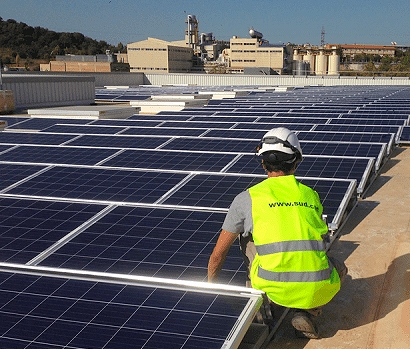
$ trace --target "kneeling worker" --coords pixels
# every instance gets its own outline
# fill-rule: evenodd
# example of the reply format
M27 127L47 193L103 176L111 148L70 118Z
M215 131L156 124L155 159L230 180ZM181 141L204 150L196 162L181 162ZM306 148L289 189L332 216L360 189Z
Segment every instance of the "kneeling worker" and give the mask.
M341 279L347 274L347 269L343 262L338 261L327 256L323 237L328 231L327 225L322 219L323 208L317 192L297 180L294 175L297 166L302 159L302 152L296 134L285 128L276 128L266 133L257 149L257 154L262 158L262 165L269 177L236 196L227 214L218 239L208 263L208 282L215 282L231 246L238 236L245 263L248 269L251 286L265 292L270 301L278 305L294 309L292 324L298 335L310 338L319 338L319 334L313 318L321 313L321 307L329 302L340 289Z

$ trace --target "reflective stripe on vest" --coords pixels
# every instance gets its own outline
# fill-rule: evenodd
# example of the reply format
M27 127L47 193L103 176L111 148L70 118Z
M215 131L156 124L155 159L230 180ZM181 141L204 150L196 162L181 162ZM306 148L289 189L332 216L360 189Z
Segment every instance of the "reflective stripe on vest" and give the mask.
M325 247L323 241L311 240L296 240L292 241L285 241L277 242L255 246L257 251L260 256L271 254L284 252L301 251L310 251L314 250L319 251L325 251Z
M329 260L329 268L323 270L311 272L274 272L263 269L259 265L258 270L258 276L266 280L280 282L317 282L326 280L330 278L333 268Z

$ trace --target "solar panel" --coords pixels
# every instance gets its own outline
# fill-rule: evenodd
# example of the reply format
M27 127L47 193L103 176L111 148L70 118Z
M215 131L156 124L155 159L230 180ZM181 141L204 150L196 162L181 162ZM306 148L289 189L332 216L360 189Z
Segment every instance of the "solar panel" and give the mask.
M176 138L171 141L163 146L162 149L184 150L205 151L228 152L233 152L237 153L242 152L254 152L255 147L256 149L257 142L253 142L248 140L224 139L200 138Z
M210 122L229 122L240 123L245 122L250 123L255 121L260 117L256 115L254 116L246 116L236 115L237 113L236 112L232 112L231 116L216 116L212 115L208 116L194 116L189 120L192 121L197 122L201 121Z
M277 123L275 119L272 119L271 122L266 122L244 123L240 123L236 125L235 125L234 129L248 129L263 130L266 132L272 129L272 128L281 127L285 127L293 131L308 131L314 129L315 125L316 124L288 123L282 123L278 122Z
M203 135L204 138L209 138L213 137L216 138L237 138L253 140L261 140L263 136L266 132L266 130L244 129L245 130L237 129L231 129L227 130L221 129L212 129Z
M321 132L317 131L311 132L306 132L302 131L297 133L299 141L314 141L337 142L345 142L378 143L383 143L387 144L387 151L389 154L395 138L394 134L390 133L376 133L342 132Z
M26 263L60 239L77 228L95 215L105 207L101 205L95 205L76 203L41 201L13 198L0 198L0 206L1 228L0 235L0 261L4 262L21 263Z
M44 129L44 132L54 133L75 134L115 134L120 132L126 128L122 127L110 126L86 125L70 125L56 124Z
M202 174L194 176L176 191L159 203L166 205L179 205L191 207L227 209L237 194L255 184L261 181L265 177L257 176L214 175ZM326 209L324 213L328 215L330 221L335 227L339 224L341 219L340 212L347 208L341 209L341 203L345 203L347 198L351 198L355 194L356 186L356 181L352 180L327 179L315 178L317 179L300 178L300 181L314 188L320 195L323 205Z
M261 177L254 177L223 175L217 175L201 174L195 176L185 183L183 187L178 190L174 193L162 203L166 205L180 205L185 206L219 208L227 209L237 194L251 186L261 181Z
M242 117L246 117L253 116L257 117L259 116L272 117L275 113L272 111L260 111L262 110L255 111L257 110L253 111L251 109L247 110L242 108L239 112L236 107L233 111L216 111L213 115L216 117L223 117L223 116L227 117L235 115L239 118Z
M328 124L335 124L356 125L393 125L402 126L406 124L406 120L396 119L384 119L378 118L380 119L363 118L357 117L359 118L355 118L350 118L331 119Z
M0 163L0 174L1 172L0 181L0 193L7 187L16 183L21 180L23 180L32 175L44 169L46 166L42 166L30 165L30 166L14 164Z
M117 150L111 149L85 148L78 147L44 146L36 146L18 146L11 150L0 155L0 161L18 162L44 164L66 164L89 165L94 165L116 153Z
M403 126L402 132L400 136L400 143L405 143L403 144L410 143L410 126L405 126L404 128Z
M152 277L165 277L174 279L203 281L207 281L207 263L222 225L226 213L216 212L159 208L127 207L120 206L108 213L60 248L40 261L40 265L54 267L75 268L73 269L142 275ZM239 247L235 244L230 250L219 279L223 284L245 285L246 273Z
M189 171L198 171L219 172L225 167L234 159L235 155L231 154L214 153L169 151L127 150L100 164L106 166L119 167L157 169Z
M392 120L394 119L409 121L409 115L404 114L390 113L383 114L371 113L372 112L367 113L363 113L359 110L357 111L351 111L350 113L342 114L341 113L340 118L358 118L363 119L367 118L374 119L387 119Z
M194 128L230 128L234 126L236 122L218 122L206 121L208 122L201 121L203 122L197 121L199 122L189 122L189 127ZM159 126L163 127L186 127L187 123L176 121L165 121L164 123Z
M158 281L152 285L147 285L146 280L137 277L117 278L95 273L94 277L86 277L82 274L63 270L57 271L36 267L19 268L2 264L0 268L6 271L0 273L1 300L0 313L2 318L0 343L1 347L8 348L27 347L38 348L46 346L50 348L62 347L83 349L92 348L159 348L165 345L170 348L194 348L201 346L211 349L238 346L256 310L261 305L261 295L248 292L243 287L231 290L211 291L199 286L195 289L186 285L171 286L167 283Z
M336 178L343 179L353 179L357 181L357 191L360 195L368 184L369 178L374 170L374 159L367 157L352 157L318 156L305 155L302 162L297 167L295 174L300 177ZM262 167L260 161L255 156L249 155L243 155L227 169L226 173L242 173L263 175L265 172Z
M13 146L9 145L1 145L0 143L0 154L9 150L13 148Z
M315 131L338 132L356 132L379 133L391 133L398 134L402 128L399 126L391 126L385 125L387 126L381 125L379 126L377 125L332 125L326 124L328 125L316 125Z
M212 115L214 111L213 112L212 108L208 108L205 106L206 107L198 108L186 108L182 110L178 111L161 111L155 115L158 116L178 116L185 115L186 113L187 117L189 117L193 115Z
M387 150L386 144L380 143L357 143L349 142L351 143L323 142L313 142L301 142L302 150L304 154L315 155L341 156L358 157L371 157L375 159L375 168L377 172L384 161L386 160Z
M294 117L293 115L290 115L286 116L282 116L280 117L276 116L269 119L267 118L260 118L257 123L262 122L286 123L299 123L304 124L302 123L317 124L323 124L327 123L329 119L327 118L318 118L311 116L313 117L306 119L308 118Z
M408 101L386 95L397 92L397 88L354 87L311 87L280 93L253 90L250 95L222 101L210 101L209 106L149 115L132 115L126 120L65 121L22 119L13 121L16 129L50 129L43 133L6 131L0 133L0 208L1 212L0 259L16 263L26 263L42 270L40 280L52 285L57 279L43 270L48 267L58 274L61 283L47 293L39 281L38 289L8 270L6 280L13 280L13 299L9 292L11 287L0 278L0 347L37 347L98 348L142 346L161 347L164 342L170 347L227 347L227 337L240 341L232 332L248 303L238 303L230 297L225 303L239 305L235 317L219 337L219 317L215 320L206 312L214 298L204 305L205 311L189 311L189 319L181 318L179 309L168 310L162 303L174 298L175 289L161 288L164 292L138 318L133 315L151 301L145 292L156 293L157 287L151 287L154 277L172 277L171 283L206 280L208 259L229 206L235 195L267 177L252 156L259 141L268 129L283 125L297 131L305 158L297 170L298 179L318 191L331 229L337 231L374 173L378 169L393 145L395 132L375 132L375 125L392 127L401 116ZM207 88L181 86L168 88L152 86L112 91L99 89L102 98L132 100L158 94L203 91ZM221 275L222 282L229 287L244 284L245 268L237 245L229 253ZM87 280L101 274L133 278L147 276L151 285L125 285L117 281ZM361 132L308 131L315 125L316 129L346 127L348 122L360 123L371 129L371 133ZM190 305L200 305L208 293L199 292L195 297L190 297ZM62 268L73 268L69 280L61 278ZM390 117L384 122L386 111L394 108L400 117ZM128 297L118 303L116 298L126 288ZM56 339L50 334L54 331L65 334ZM183 298L177 296L175 304L183 304ZM136 308L135 293L142 299ZM84 294L96 296L89 303ZM71 295L66 298L65 284ZM20 276L31 277L25 270ZM184 288L184 296L192 293ZM33 300L34 307L26 307Z
M2 131L4 132L0 132L0 143L7 144L39 144L58 145L66 142L76 137L72 135L39 133L17 132L6 132Z
M71 167L54 167L7 191L10 194L39 197L60 198L123 202L132 202L153 203L187 176L186 175L175 173L166 173L135 171L91 168Z
M140 135L171 136L200 136L208 130L196 128L179 128L157 127L153 127L149 128L143 127L133 127L125 130L120 134L125 135Z
M15 125L19 123L23 123L22 124L29 120L31 118L25 117L17 117L1 115L0 118L0 120L5 121L6 121L9 127L13 125Z
M23 123L18 123L10 126L8 129L19 130L19 129L30 130L43 130L53 125L58 123L71 124L85 124L90 123L90 119L78 119L46 118L30 118Z
M73 146L102 147L115 148L126 148L130 149L135 148L141 148L154 149L162 145L171 139L169 137L143 137L135 136L117 135L113 136L105 135L84 135L77 138L70 142L66 145Z
M163 121L158 118L154 118L154 116L150 115L149 116L145 115L140 115L140 114L137 116L141 116L141 120L131 119L104 119L93 120L90 124L91 125L108 126L113 126L134 127L154 127L162 122ZM156 124L154 126L150 126L150 124L153 120ZM183 121L187 121L185 120L180 120Z
M340 116L340 113L333 113L335 112L330 113L326 112L318 113L309 112L309 111L304 112L300 110L296 111L293 111L293 110L286 113L284 112L278 112L275 116L282 117L290 117L288 116L303 118L312 118L318 119L322 118L327 119L332 118L336 118Z

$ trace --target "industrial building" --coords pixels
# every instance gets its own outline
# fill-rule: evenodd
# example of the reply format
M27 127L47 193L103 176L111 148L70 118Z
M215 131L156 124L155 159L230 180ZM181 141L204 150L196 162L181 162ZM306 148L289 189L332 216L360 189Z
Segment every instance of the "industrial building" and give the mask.
M261 74L266 75L277 74L281 75L289 72L292 60L291 57L291 51L289 47L285 45L279 44L274 45L263 39L262 33L258 32L252 28L249 30L250 38L242 38L235 36L230 39L230 48L227 54L229 58L231 72L236 73Z
M199 34L198 21L194 15L188 15L186 21L185 40L170 42L153 38L128 44L128 58L131 72L143 72L150 73L154 72L163 73L207 72L217 71L216 66L223 67L223 72L270 75L290 73L292 61L290 48L286 45L280 44L274 45L263 39L263 35L252 28L249 30L250 38L241 38L237 36L232 37L229 42L216 40L211 32Z
M340 57L337 53L337 46L332 46L328 48L320 47L305 46L301 47L295 47L293 53L294 66L293 73L295 75L338 75L340 67Z
M324 48L329 49L336 46L340 49L342 58L354 59L355 55L364 55L362 54L371 55L378 55L382 57L386 56L393 57L395 56L397 47L394 45L375 45L353 44L327 44Z
M129 67L126 55L120 53L114 54L108 51L104 54L90 55L74 55L70 54L64 55L57 55L55 61L51 61L46 64L40 64L40 71L65 72L102 72L125 71L129 71Z
M143 72L178 73L189 72L192 66L192 60L193 52L192 48L183 46L179 44L175 44L163 40L152 38L148 38L147 40L131 43L127 45L128 55L128 60L131 72Z

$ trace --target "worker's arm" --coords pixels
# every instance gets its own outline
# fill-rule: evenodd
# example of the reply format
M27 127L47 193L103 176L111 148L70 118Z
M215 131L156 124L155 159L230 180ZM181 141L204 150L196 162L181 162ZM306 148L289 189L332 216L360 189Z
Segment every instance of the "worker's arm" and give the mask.
M209 259L208 266L208 282L215 282L217 278L225 260L231 246L237 237L237 234L222 230L212 253Z

